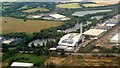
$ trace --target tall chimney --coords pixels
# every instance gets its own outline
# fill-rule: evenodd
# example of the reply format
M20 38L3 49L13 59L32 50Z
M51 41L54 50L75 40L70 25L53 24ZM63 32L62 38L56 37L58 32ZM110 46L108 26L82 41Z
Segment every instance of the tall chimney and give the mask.
M80 34L82 34L82 32L83 26L82 28L82 23L80 23Z

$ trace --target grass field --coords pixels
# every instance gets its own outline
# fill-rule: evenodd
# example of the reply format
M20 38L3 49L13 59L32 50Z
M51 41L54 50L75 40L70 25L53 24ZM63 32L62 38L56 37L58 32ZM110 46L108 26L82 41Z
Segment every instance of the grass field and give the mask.
M16 54L16 55L10 58L6 59L3 63L3 68L5 68L10 65L10 62L14 60L14 62L25 62L32 63L40 65L43 65L45 60L49 57L45 56L41 55L39 56L32 54Z
M30 62L36 64L36 63L39 63L42 64L43 63L44 64L44 62L47 58L46 56L42 56L42 55L38 56L33 54L17 54L17 55L15 55L13 58L10 58L16 60L16 62L28 62L28 63ZM34 57L34 58L33 58ZM17 59L17 60L16 59Z
M28 7L29 6L24 6L20 8L19 9L19 10L23 9L27 9Z
M66 4L58 4L57 7L60 8L80 8L80 7L79 3L68 3Z
M25 12L34 12L39 11L43 12L44 11L45 12L50 11L48 9L40 7L37 8L35 8L22 11ZM23 8L25 8L24 6Z
M61 22L57 21L50 21L36 20L27 20L25 23L23 19L19 19L8 17L3 17L2 20L2 25L1 23L2 27L1 25L0 28L2 28L2 33L7 33L18 32L22 32L31 33L41 31L39 30L44 29L52 27L61 25ZM5 22L6 20L6 24Z
M94 7L103 6L105 5L99 4L81 4L85 7Z

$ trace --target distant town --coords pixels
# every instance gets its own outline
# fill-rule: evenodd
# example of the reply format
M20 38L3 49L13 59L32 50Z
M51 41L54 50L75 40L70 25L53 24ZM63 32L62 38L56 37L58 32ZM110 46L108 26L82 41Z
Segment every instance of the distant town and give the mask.
M65 1L62 1L58 2L2 2L2 4L0 7L0 11L2 12L1 19L1 24L0 29L1 27L0 41L1 45L0 46L0 64L1 68L30 68L59 67L65 66L72 67L76 66L81 67L90 67L88 66L99 67L103 66L106 67L114 67L119 68L120 64L120 36L119 38L120 33L119 28L120 30L120 23L119 16L120 18L119 6L120 8L119 2L112 3L106 2L104 2L106 3L93 1L93 2Z

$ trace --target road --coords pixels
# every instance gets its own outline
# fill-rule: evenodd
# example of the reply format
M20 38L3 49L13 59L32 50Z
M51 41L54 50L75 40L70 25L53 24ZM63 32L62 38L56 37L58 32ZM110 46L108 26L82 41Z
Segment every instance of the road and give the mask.
M75 55L85 55L83 56L87 55L86 56L99 55L99 56L104 55L109 55L107 54L112 55L118 57L120 57L120 53L64 53L66 54L70 55L68 54Z

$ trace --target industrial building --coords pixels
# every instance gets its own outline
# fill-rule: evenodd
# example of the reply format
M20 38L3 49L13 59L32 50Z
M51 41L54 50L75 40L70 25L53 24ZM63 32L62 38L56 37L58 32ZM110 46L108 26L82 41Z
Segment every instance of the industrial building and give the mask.
M57 20L64 21L69 20L71 19L63 15L59 14L50 14L42 16L42 19L51 20Z
M112 27L116 25L117 25L118 22L109 22L109 23L105 25L107 26L111 26Z
M11 64L11 68L33 68L34 64L32 63L28 63L18 62L14 62Z
M0 43L7 44L16 44L18 43L23 39L19 38L12 38L4 37L0 37Z
M97 39L103 35L106 31L107 30L97 29L90 29L86 31L82 34L86 36L84 37L90 38L88 37L92 38Z
M68 34L63 36L60 40L58 44L57 49L58 50L70 51L74 51L75 47L79 46L82 42L84 37L83 36L82 34L78 33L70 33Z
M120 44L120 33L119 33L115 35L110 39L110 41L111 43Z

